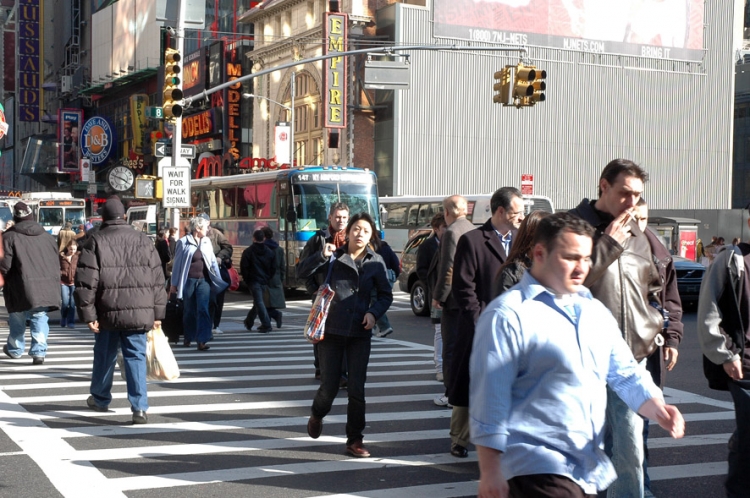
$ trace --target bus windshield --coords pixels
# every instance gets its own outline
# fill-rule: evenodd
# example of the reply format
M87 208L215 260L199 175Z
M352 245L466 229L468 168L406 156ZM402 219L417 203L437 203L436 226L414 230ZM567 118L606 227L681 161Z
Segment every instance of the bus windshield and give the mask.
M377 193L375 184L329 183L308 183L292 185L297 205L297 226L299 231L316 231L327 227L330 207L337 202L342 202L346 203L352 215L361 212L366 212L372 216L379 230L380 228Z
M63 211L64 211L62 207L39 207L39 224L44 227L59 226L63 225Z
M12 211L10 207L4 206L0 206L0 219L2 223L2 227L3 225L4 227L7 222L12 220Z
M85 217L85 213L83 208L66 208L65 213L65 221L71 223L74 228L76 228L80 225L85 224L86 220Z

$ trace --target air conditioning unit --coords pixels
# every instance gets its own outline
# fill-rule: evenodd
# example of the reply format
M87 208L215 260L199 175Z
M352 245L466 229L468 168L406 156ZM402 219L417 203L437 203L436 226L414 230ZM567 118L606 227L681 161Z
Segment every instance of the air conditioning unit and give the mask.
M72 76L62 76L61 81L61 91L62 93L66 93L71 92L72 88Z

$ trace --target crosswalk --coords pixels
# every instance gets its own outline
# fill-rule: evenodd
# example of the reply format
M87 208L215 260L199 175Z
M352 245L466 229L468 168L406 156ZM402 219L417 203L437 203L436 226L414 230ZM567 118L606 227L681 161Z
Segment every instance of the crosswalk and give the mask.
M435 406L431 400L443 390L435 380L432 347L403 340L374 338L368 373L366 443L373 457L359 460L345 455L346 392L341 392L324 424L323 435L315 441L306 436L306 422L318 383L313 378L312 347L303 340L299 320L267 335L248 332L241 327L241 318L231 316L221 323L225 333L216 336L208 353L175 345L173 349L181 370L181 377L173 382L149 382L149 425L132 426L124 383L116 372L110 412L93 412L86 407L93 352L93 335L79 327L76 331L52 326L47 362L42 366L32 366L30 361L0 359L0 430L34 461L63 497L181 496L338 497L412 497L449 498L476 495L478 474L475 451L465 460L448 455L450 410ZM725 474L727 465L721 456L663 466L657 462L676 451L724 448L734 425L732 404L667 388L668 401L679 405L688 419L688 436L675 442L655 427L650 442L652 457L651 479L656 482ZM304 302L287 310L289 317L306 315Z

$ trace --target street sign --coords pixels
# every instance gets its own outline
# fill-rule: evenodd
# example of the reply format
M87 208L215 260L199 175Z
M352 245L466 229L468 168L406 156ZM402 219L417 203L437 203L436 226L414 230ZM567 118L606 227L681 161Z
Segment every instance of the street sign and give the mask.
M160 159L158 165L158 176L163 178L162 172L164 168L172 166L172 157L165 157ZM178 167L186 167L190 168L191 164L189 160L185 158L177 158L176 163Z
M190 196L191 198L190 187L191 167L162 167L163 192L162 205L166 208L187 208L191 207Z
M87 194L94 194L94 196L97 192L97 184L93 183L94 184L90 183L87 186Z
M534 178L532 174L521 174L521 191L522 195L533 195L534 187Z
M147 106L145 110L146 116L153 119L164 119L163 109L162 107L154 106Z
M172 155L172 144L168 142L156 142L154 145L154 156L159 157L166 157ZM180 157L193 159L196 155L196 145L182 145L180 149Z

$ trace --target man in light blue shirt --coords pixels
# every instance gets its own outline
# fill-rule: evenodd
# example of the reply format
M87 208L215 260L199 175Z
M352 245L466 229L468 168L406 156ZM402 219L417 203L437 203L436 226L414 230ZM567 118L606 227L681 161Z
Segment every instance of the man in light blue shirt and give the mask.
M634 410L658 423L676 439L684 435L684 419L676 407L665 404L661 393L646 372L638 366L611 313L582 286L590 267L593 229L588 223L569 213L557 213L542 220L535 234L532 252L533 264L520 283L490 303L477 323L470 366L470 426L472 442L477 446L480 470L479 497L535 496L541 488L556 490L551 496L582 497L607 488L617 477L602 448L607 384Z

